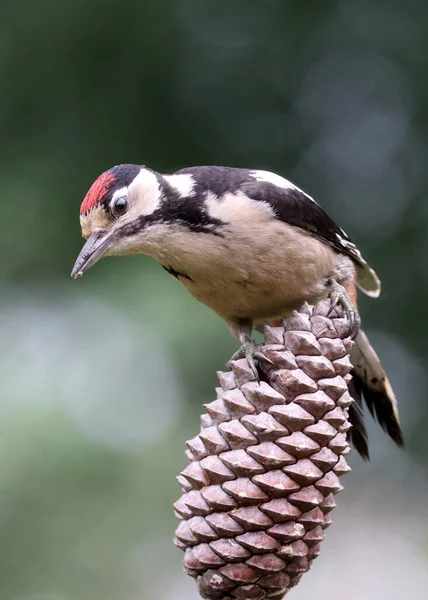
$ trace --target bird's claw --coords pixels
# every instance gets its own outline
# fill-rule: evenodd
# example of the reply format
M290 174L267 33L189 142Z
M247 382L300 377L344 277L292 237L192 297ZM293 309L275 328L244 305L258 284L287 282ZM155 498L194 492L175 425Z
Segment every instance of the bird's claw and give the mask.
M258 351L257 350L254 354L254 357L258 359L260 361L262 361L270 365L271 366L275 367L275 363L269 358L264 354Z
M329 312L329 316L340 303L345 312L350 324L350 335L353 340L358 333L361 325L361 320L358 312L355 308L350 300L345 288L335 280L331 280L330 285L330 291L329 295L331 302L331 307Z
M259 346L252 340L248 340L243 343L237 352L234 353L231 359L227 364L227 368L231 368L231 361L238 360L244 358L246 359L255 378L259 383L260 377L257 367L256 360L260 360L271 363L271 361L258 350Z

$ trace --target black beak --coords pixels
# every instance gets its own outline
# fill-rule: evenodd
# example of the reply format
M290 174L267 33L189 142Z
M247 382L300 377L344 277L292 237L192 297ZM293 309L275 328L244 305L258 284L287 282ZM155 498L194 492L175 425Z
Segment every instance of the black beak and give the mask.
M111 246L114 240L114 236L109 233L98 232L91 235L82 249L75 263L70 276L75 279L91 268L96 262L98 262Z

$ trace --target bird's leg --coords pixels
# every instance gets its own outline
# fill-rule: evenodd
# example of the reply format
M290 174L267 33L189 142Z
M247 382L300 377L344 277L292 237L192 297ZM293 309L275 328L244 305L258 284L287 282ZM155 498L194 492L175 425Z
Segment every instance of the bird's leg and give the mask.
M261 380L256 365L256 359L263 360L267 360L258 350L258 346L251 336L253 325L251 321L243 321L235 324L230 324L229 327L234 335L237 337L241 344L241 346L237 352L233 354L233 355L227 366L230 367L230 362L234 360L245 358L247 361L257 381Z
M352 339L355 338L358 333L360 328L361 320L357 309L351 301L347 291L336 279L332 278L329 281L329 297L331 301L331 307L330 312L332 312L339 303L343 308L350 323L350 334Z

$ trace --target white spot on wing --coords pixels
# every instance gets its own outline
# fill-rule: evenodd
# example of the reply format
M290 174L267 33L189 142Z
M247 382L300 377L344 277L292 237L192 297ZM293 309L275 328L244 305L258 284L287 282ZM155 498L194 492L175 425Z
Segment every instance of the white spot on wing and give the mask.
M190 174L175 174L163 176L164 178L181 196L182 197L186 197L190 195L193 191L195 183L194 177Z
M260 170L255 170L250 173L257 181L271 183L276 186L283 189L289 189L298 191L304 194L309 199L315 202L315 200L305 192L301 189L288 180L274 173L268 171Z
M336 238L339 244L345 249L356 257L362 262L366 265L366 261L363 258L360 252L356 246L355 244L345 237L342 237L340 234L336 233ZM341 230L345 236L347 235Z

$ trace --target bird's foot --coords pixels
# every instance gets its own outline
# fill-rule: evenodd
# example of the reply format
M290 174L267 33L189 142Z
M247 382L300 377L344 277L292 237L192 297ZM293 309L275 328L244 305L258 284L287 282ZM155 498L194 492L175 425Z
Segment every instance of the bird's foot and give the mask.
M341 305L345 312L350 324L350 335L353 340L359 332L361 321L358 311L353 305L345 288L334 279L330 280L330 286L329 297L331 301L331 305L330 314L336 306Z
M268 358L262 354L259 350L260 346L256 344L253 340L249 339L244 341L238 351L234 353L231 359L227 364L227 368L231 368L231 361L237 360L245 358L247 361L255 377L256 381L260 382L260 376L257 367L257 362L255 361L261 360L266 362L270 362Z

